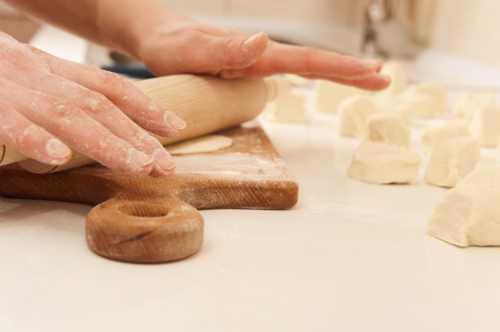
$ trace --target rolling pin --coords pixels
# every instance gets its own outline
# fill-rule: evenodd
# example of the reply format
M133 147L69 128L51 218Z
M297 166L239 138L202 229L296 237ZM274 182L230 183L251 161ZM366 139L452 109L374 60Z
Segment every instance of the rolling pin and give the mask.
M171 111L183 119L188 124L180 136L173 138L161 137L153 134L162 144L166 145L230 128L255 118L264 108L265 104L289 90L290 84L284 79L277 78L257 79L243 79L227 80L209 76L187 75L175 75L138 81L132 83L148 96L163 104ZM31 159L13 149L0 145L0 166L18 162L26 170L36 173L49 173L73 168L93 163L93 160L76 152L68 163L59 166L49 165Z

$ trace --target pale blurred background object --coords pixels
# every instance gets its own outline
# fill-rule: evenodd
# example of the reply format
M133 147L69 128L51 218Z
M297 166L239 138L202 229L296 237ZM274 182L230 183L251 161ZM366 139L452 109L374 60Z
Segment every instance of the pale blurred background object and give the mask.
M21 13L11 8L2 2L0 2L0 30L12 36L18 40L22 42L28 42L33 36L36 32L40 25L38 23L34 22Z

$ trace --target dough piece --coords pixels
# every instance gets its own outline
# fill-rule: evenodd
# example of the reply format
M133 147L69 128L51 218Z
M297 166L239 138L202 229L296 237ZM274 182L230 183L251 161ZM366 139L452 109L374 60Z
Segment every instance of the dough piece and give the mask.
M307 114L306 105L307 98L305 94L301 92L297 91L291 91L284 95L273 101L269 102L265 109L263 113L264 118L272 121L281 122L300 122L304 120Z
M458 246L466 247L470 245L487 246L500 245L500 203L500 190L478 185L462 185L460 184L449 191L442 201L439 202L427 225L427 232L431 235Z
M410 129L401 118L395 115L379 113L381 114L373 114L369 116L367 120L368 134L368 140L378 142L400 146L408 148L410 147Z
M470 115L469 126L471 136L477 138L479 141L480 145L490 147L497 147L500 133L500 106L495 103L497 102L488 102L478 106L472 111L472 115Z
M377 113L377 105L374 99L370 96L354 96L343 101L338 108L339 113L338 122L339 134L343 136L349 136L363 139L367 137L367 118L371 115Z
M433 102L435 106L437 111L440 112L446 111L447 105L447 90L441 85L429 82L424 82L418 84L412 85L407 91L411 94L419 94L428 96Z
M285 77L293 86L306 86L309 84L309 80L305 78L298 75L292 74L286 74Z
M434 117L436 113L442 111L441 101L433 96L428 94L420 93L415 90L411 89L400 95L398 100L401 104L401 106L410 117L429 118Z
M411 114L412 112L411 105L406 102L401 100L400 96L382 95L378 95L374 97L378 107L378 111L382 113L387 114L394 115L400 117L405 123L409 123L412 116Z
M341 102L346 99L353 96L362 95L370 95L369 91L362 90L357 88L344 85L324 80L317 80L315 87L315 106L318 111L323 112L333 113L337 113L338 107Z
M481 107L485 105L491 104L495 104L496 102L494 95L490 93L464 93L458 97L454 105L452 110L455 117L465 120L468 123L476 108Z
M408 80L406 74L403 69L400 63L396 61L391 61L384 64L381 73L387 75L391 77L391 82L390 86L378 94L382 94L397 95L403 93L407 88Z
M171 155L178 155L187 154L204 153L211 152L223 149L231 146L233 141L232 138L220 135L208 135L169 145L165 147Z
M500 167L493 166L479 162L471 173L458 183L456 187L450 190L443 200L439 202L434 213L428 223L427 232L431 235L453 244L465 247L471 245L485 246L500 245L500 206L498 202L500 198Z
M500 167L498 167L480 162L479 162L470 174L466 176L463 180L459 182L457 186L465 185L474 185L483 186L494 189L500 190Z
M479 144L476 139L469 137L457 137L445 140L438 143L433 150L425 173L425 181L430 184L445 187L453 187L461 180L472 171L481 158L481 153Z
M365 141L355 150L352 162L347 172L348 176L354 179L376 184L390 184L394 183L405 184L411 184L417 180L421 158L409 150L401 147L377 142Z
M470 137L470 132L466 123L460 120L455 120L440 126L429 127L424 130L421 135L421 151L427 155L430 155L435 146L440 142L450 138L465 136Z

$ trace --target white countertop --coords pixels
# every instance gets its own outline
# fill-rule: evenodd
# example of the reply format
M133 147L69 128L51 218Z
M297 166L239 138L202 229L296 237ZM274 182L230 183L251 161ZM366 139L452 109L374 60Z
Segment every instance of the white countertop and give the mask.
M500 248L458 248L427 235L424 228L437 203L448 190L424 184L421 176L417 184L409 186L378 186L355 181L345 176L354 149L360 141L337 136L335 116L319 114L310 109L310 115L306 122L299 124L262 123L268 135L296 177L300 187L299 203L290 211L228 210L201 211L205 221L205 240L201 251L187 259L172 263L148 265L120 263L97 256L88 249L84 239L85 216L92 207L80 204L8 199L0 199L0 331L124 331L392 331L500 331ZM484 149L484 158L496 164L499 158L495 149ZM427 122L414 122L414 145L419 130Z

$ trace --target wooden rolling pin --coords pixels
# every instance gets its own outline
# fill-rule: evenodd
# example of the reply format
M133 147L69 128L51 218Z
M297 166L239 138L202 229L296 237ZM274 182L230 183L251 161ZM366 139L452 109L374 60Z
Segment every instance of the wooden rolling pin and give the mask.
M226 80L209 76L185 75L177 75L138 81L133 83L148 96L166 106L185 121L188 125L180 136L173 138L167 138L154 135L162 144L166 145L211 133L236 126L254 118L262 111L267 102L286 92L291 87L285 79L274 78L262 79L246 79ZM0 166L18 162L24 168L35 173L49 173L77 167L95 162L86 156L76 153L68 163L60 166L47 165L27 157L15 150L0 145Z

